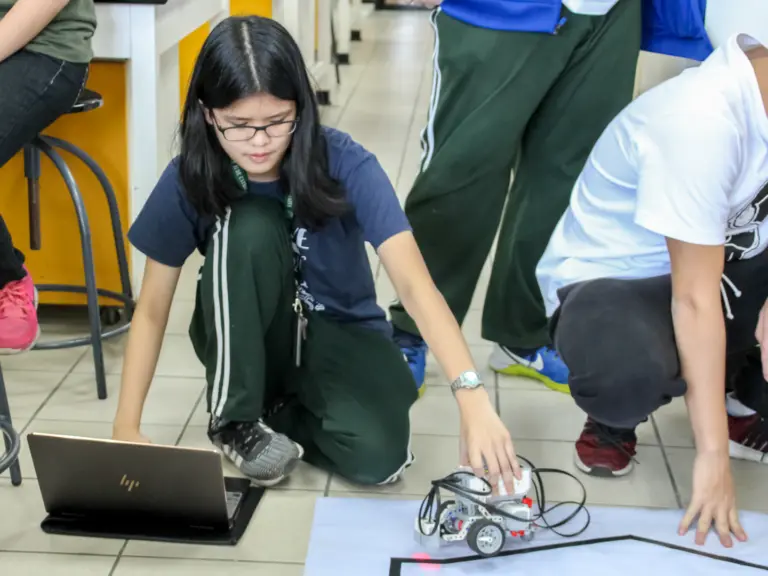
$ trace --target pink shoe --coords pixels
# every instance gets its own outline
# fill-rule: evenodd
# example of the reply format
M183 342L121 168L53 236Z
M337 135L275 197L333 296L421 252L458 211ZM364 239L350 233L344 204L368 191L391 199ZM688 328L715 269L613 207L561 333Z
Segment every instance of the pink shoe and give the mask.
M0 292L0 354L13 354L28 350L33 347L40 333L36 310L37 302L37 293L32 279L27 270L27 274L23 279L7 284Z

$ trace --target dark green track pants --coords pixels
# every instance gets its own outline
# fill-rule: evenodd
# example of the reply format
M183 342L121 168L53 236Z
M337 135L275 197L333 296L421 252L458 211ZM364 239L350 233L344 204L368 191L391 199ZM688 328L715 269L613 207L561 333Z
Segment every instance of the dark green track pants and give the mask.
M459 322L463 321L500 224L500 235L484 310L482 330L485 339L511 347L535 348L549 343L547 322L534 270L561 215L566 209L573 186L593 146L606 126L632 99L641 35L640 0L622 0L604 17L576 15L565 10L567 21L556 35L497 31L470 26L437 11L433 15L436 32L436 66L428 124L422 138L424 155L421 170L406 201L406 212L433 278ZM416 326L398 302L391 310L394 323L402 329L418 335ZM516 174L510 191L512 169Z
M208 246L197 293L197 305L189 332L197 354L206 367L208 408L211 413L230 421L255 421L279 401L285 406L266 421L275 429L303 445L306 461L357 482L369 484L384 482L401 471L409 457L409 410L416 398L416 385L400 351L387 335L349 323L339 323L316 313L310 314L301 368L295 368L292 355L294 319L292 304L294 295L293 258L288 224L279 201L251 196L233 203L229 217L218 223Z

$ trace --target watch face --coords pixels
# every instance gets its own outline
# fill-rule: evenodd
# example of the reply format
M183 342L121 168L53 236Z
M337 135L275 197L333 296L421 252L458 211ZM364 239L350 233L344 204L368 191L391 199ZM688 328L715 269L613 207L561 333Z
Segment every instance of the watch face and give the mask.
M466 388L470 389L475 388L483 384L479 377L475 372L466 372L459 377L452 385L453 389Z
M468 373L464 374L462 379L464 385L475 387L481 382L477 374L472 372Z

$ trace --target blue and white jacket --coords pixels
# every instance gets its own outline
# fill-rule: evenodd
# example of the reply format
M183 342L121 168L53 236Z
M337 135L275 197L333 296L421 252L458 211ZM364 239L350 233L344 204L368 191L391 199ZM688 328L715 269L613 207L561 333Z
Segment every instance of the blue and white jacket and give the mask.
M643 50L702 61L714 50L705 29L706 0L643 0ZM443 0L442 9L447 15L472 25L493 29L554 34L564 23L561 0Z

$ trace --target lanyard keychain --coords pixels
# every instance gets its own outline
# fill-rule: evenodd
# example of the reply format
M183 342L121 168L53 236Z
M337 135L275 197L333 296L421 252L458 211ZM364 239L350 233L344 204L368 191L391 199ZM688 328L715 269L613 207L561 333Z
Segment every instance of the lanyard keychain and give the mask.
M294 280L295 288L295 296L293 305L293 309L296 314L296 328L294 352L295 364L296 368L301 366L302 346L303 342L307 337L307 331L308 319L304 314L303 305L300 298L300 288L299 275L300 271L301 255L297 254L296 256ZM289 194L286 198L285 205L286 214L290 221L294 223L293 202L293 197Z
M303 305L300 298L300 284L299 279L301 256L297 254L294 268L295 272L294 276L295 294L293 305L293 309L296 315L296 326L294 346L294 358L296 367L300 367L303 341L307 339L307 330L308 320L304 314ZM243 169L233 162L232 169L234 177L242 191L247 191L247 178ZM289 194L285 199L285 211L286 217L291 224L295 226L295 221L293 207L293 197Z

